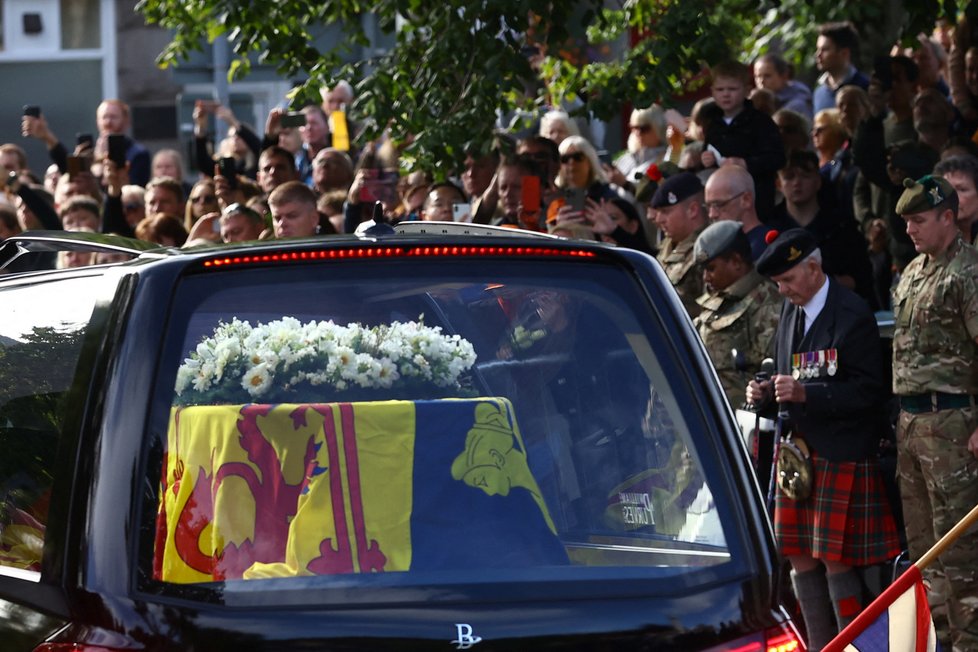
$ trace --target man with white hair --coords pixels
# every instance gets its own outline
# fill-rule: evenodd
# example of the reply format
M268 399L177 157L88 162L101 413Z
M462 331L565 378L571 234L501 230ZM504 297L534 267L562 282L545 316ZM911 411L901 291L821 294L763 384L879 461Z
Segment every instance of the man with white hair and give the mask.
M328 87L321 87L320 92L322 100L322 109L328 115L335 111L345 111L353 101L354 95L352 86L346 80L339 80L332 88Z
M342 134L345 130L347 138L334 137L331 143L333 147L337 147L348 152L355 159L357 155L356 149L353 145L360 131L359 124L350 119L348 111L354 100L354 91L351 85L345 80L340 80L332 87L321 87L320 92L322 100L321 107L327 118L328 127L330 134ZM338 119L346 122L344 131L343 125L335 123ZM333 116L338 112L344 114L341 116Z
M862 580L854 569L889 561L901 548L878 465L879 440L883 436L886 393L878 327L873 314L864 301L824 272L816 238L806 230L795 228L778 235L757 262L757 271L773 280L784 301L774 344L776 375L766 382L751 381L747 388L747 399L763 413L773 414L775 401L783 435L790 432L792 449L780 444L788 453L796 450L795 460L807 459L808 481L804 481L804 466L791 481L779 481L773 519L779 550L792 566L791 580L807 627L809 649L820 650L858 615L864 605Z

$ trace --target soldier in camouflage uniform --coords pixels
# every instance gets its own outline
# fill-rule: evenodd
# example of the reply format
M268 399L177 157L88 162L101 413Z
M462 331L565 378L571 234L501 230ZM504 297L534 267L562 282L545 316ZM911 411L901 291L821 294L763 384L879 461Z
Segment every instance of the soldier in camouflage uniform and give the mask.
M735 369L731 351L735 349L744 354L747 369L756 371L764 358L772 355L774 338L782 308L783 300L775 285L755 270L752 261L750 243L739 222L721 221L706 228L697 238L694 248L694 258L702 269L706 292L696 300L701 310L694 322L717 371L729 402L735 408L744 403L744 388L748 380L741 371Z
M978 392L978 252L963 241L955 222L959 199L950 183L943 178L926 176L916 182L909 179L896 207L919 254L906 268L894 293L893 388L901 406L897 427L898 471L910 556L916 561L978 503L978 413L975 396ZM978 533L972 528L923 572L931 584L930 599L935 611L935 623L942 646L951 641L955 650L978 650ZM947 607L946 620L940 617L943 605Z
M666 236L662 243L657 257L690 316L695 317L700 309L696 301L703 291L702 278L695 266L693 249L697 236L705 228L707 221L703 198L704 188L698 177L691 173L683 172L667 178L658 188L650 203L650 207L655 211L655 223Z

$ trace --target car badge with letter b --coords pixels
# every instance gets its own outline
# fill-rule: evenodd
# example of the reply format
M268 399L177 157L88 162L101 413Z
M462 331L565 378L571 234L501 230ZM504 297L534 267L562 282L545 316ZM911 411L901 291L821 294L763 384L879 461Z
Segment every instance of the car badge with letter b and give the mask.
M457 639L450 642L455 645L457 650L464 650L469 648L482 641L482 637L473 635L473 629L471 625L459 623L455 625L457 630Z

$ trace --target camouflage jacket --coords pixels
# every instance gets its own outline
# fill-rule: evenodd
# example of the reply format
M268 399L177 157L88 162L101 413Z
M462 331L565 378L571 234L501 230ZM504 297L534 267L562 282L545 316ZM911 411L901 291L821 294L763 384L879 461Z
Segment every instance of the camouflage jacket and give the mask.
M691 317L696 317L700 309L696 300L703 292L703 285L702 276L697 268L693 254L695 241L702 229L698 229L678 244L668 237L663 240L657 257L671 283L676 290L684 306Z
M737 409L744 401L744 393L747 382L760 368L761 360L773 356L773 345L783 301L774 284L752 269L749 273L734 283L724 291L717 293L708 292L696 299L701 311L694 322L718 374L731 406ZM735 369L731 352L734 348L743 353L747 371L743 373Z
M899 395L910 395L937 391L961 394L978 394L978 347L975 340L978 335L978 252L959 237L946 251L932 259L922 254L915 258L906 268L894 293L893 392Z

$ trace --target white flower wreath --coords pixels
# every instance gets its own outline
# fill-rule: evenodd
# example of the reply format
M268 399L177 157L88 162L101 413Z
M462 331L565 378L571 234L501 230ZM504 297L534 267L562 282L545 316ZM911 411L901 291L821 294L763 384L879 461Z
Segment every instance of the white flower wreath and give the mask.
M471 343L458 335L444 335L439 327L424 326L422 316L415 321L368 327L355 323L342 326L330 321L301 322L291 316L252 327L247 321L220 322L210 337L205 337L178 369L175 387L178 403L187 404L262 400L279 402L297 398L302 390L320 386L340 392L361 389L427 389L457 390L460 386L460 377L471 368L477 358Z

